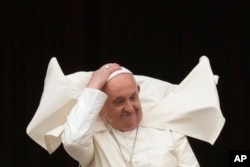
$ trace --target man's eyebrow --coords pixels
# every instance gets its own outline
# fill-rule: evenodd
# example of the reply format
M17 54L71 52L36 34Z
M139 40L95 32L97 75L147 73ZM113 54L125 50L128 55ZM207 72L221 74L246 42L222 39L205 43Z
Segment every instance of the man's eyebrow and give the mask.
M114 101L119 99L123 99L125 97L119 96L117 97L116 97L112 100Z
M135 92L133 93L131 94L133 95L137 95L139 93Z
M125 97L122 96L119 96L115 97L111 100L113 101L117 99L121 99ZM135 92L132 93L128 96L134 96L139 94L135 91Z

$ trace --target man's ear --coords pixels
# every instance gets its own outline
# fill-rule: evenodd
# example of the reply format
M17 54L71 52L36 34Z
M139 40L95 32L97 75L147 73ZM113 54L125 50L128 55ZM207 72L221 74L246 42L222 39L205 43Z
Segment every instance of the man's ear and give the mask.
M141 86L137 85L138 92L140 92L140 87Z
M101 116L104 116L106 112L105 107L104 105L99 113Z

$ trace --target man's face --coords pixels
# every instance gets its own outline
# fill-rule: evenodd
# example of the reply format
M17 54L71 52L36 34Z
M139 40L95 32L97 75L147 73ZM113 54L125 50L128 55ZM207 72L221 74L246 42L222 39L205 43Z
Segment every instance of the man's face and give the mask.
M123 73L125 74L120 74L116 76L109 81L107 83L103 91L108 95L108 97L102 110L102 113L105 118L108 122L113 127L122 131L128 131L133 129L137 127L140 122L142 118L142 113L141 104L139 98L139 87L136 83L132 75L133 74L127 74Z

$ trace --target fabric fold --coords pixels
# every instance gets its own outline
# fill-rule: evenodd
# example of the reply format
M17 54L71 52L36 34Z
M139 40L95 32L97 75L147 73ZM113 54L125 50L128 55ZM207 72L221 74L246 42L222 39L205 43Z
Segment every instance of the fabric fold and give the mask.
M213 75L208 58L203 56L198 64L179 85L174 88L174 89L169 95L164 98L153 108L146 114L144 114L144 120L143 124L146 126L155 126L161 128L165 128L179 132L187 135L213 144L224 126L225 120L221 112L217 90L216 85L218 81L217 77Z
M49 63L44 83L44 87L42 95L39 106L34 115L25 132L36 142L50 153L51 153L61 144L61 140L57 133L61 134L64 130L60 127L60 132L52 133L54 129L56 129L64 124L66 120L67 116L72 108L76 102L78 97L90 75L90 73L87 73L84 75L79 76L79 73L76 73L74 76L70 75L68 77L64 75L58 63L56 58L52 58ZM55 136L54 140L48 140L48 134L50 137Z

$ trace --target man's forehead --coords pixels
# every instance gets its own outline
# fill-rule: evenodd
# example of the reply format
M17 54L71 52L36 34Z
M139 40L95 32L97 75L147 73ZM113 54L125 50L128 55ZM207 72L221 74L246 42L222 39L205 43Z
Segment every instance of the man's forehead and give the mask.
M107 82L104 88L104 92L114 94L118 94L118 92L124 91L126 92L131 91L129 92L136 90L137 84L132 74L128 73L122 73L118 75L117 75L111 79L111 80Z

